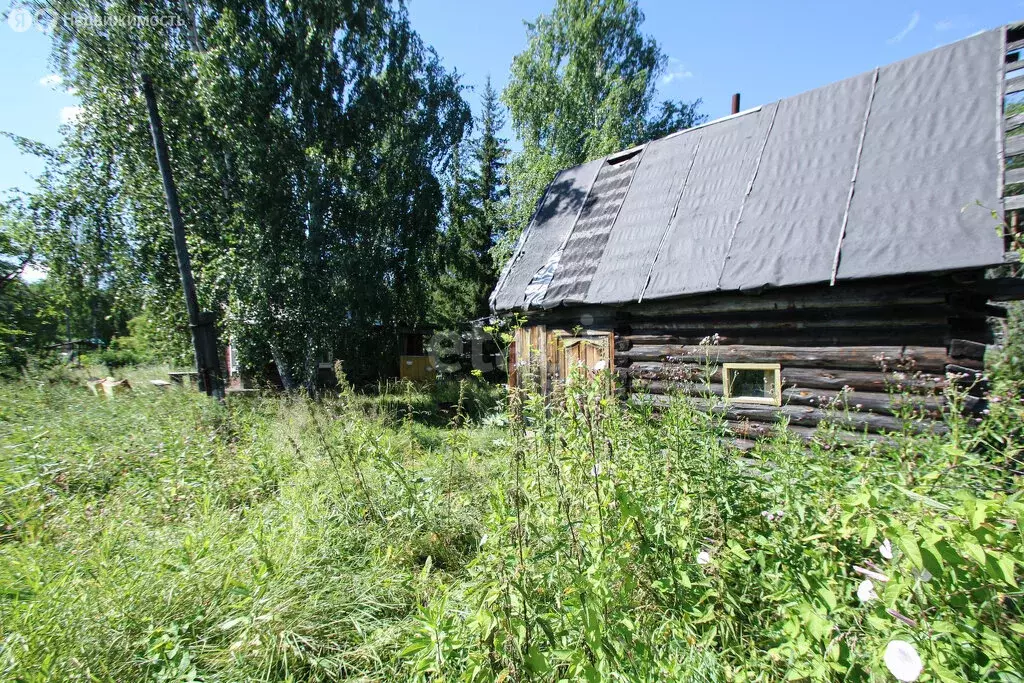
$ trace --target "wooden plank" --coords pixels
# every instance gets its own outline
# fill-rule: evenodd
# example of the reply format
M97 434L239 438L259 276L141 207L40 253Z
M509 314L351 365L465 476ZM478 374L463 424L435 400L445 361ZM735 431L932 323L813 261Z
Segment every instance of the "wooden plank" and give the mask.
M1007 54L1019 51L1019 50L1024 49L1024 40L1019 40L1021 41L1016 41L1007 43L1006 48L1006 52Z
M834 409L843 411L870 412L886 415L893 415L906 408L925 412L931 417L939 417L946 402L943 396L904 394L893 394L878 392L850 391L790 386L783 390L783 404L815 407L827 410ZM712 396L723 397L723 386L719 383L687 382L637 379L632 383L635 392L662 395L680 394L685 396L707 398Z
M820 285L799 286L780 290L768 290L762 293L752 292L687 296L628 305L628 312L622 307L604 306L568 307L550 311L531 312L531 316L538 319L550 318L551 322L560 321L572 328L585 313L613 328L625 314L631 322L638 320L654 320L660 317L677 317L683 314L704 314L728 312L762 312L774 310L834 309L859 307L876 309L883 305L943 303L945 294L962 289L962 284L949 277L917 277L903 276L870 283L840 281L835 287L824 287Z
M770 316L759 317L756 313L746 314L746 319L738 320L723 319L703 321L692 321L682 317L658 323L681 336L691 337L702 335L701 339L714 335L725 336L756 332L767 334L785 335L805 332L809 334L824 333L831 330L866 331L883 329L912 331L933 328L943 325L950 312L941 305L935 305L925 318L923 314L918 317L894 315L890 318L885 317L887 311L883 308L874 312L875 317L863 319L828 318L814 319L792 317L787 320L774 319ZM636 323L633 328L641 331L650 326L645 323Z
M1024 67L1024 60L1019 59L1011 62L1005 62L1004 73L1010 73L1020 69Z
M1006 157L1014 156L1019 154L1024 153L1024 134L1018 134L1006 137L1004 153ZM1024 77L1020 80L1024 81Z
M984 360L987 349L986 345L978 342L962 339L952 339L949 348L949 357L956 359L971 359L980 361Z
M1005 96L1019 92L1024 91L1024 76L1017 76L1017 77L1006 80L1005 91Z
M972 286L971 290L980 296L984 297L993 301L1012 301L1024 294L1024 278L990 278Z
M1002 277L985 280L975 287L979 293L986 295L988 299L995 301L1010 301L1024 299L1024 278L1008 277Z
M908 345L931 346L939 347L947 344L952 332L948 322L940 326L915 328L910 330L894 330L886 328L850 330L838 329L824 329L817 331L805 331L790 333L762 333L725 330L720 335L720 345L818 346L841 347L860 345L890 345L897 341ZM705 335L687 335L685 330L667 330L674 333L676 345L699 345ZM979 309L976 314L983 317L983 311ZM970 335L959 334L955 336L966 337Z
M1004 198L1004 210L1018 210L1024 208L1024 195L1015 195Z
M819 326L846 327L869 327L874 325L905 321L909 324L920 324L924 322L934 322L943 318L945 295L939 291L929 295L926 303L903 304L898 302L889 302L883 307L876 303L867 303L859 306L831 307L777 308L766 306L759 310L745 311L707 311L681 310L670 315L646 317L638 317L632 321L630 337L644 330L636 325L642 323L649 325L661 322L681 328L719 329L724 328L790 328Z
M823 441L834 440L844 444L850 445L867 442L891 442L891 440L879 434L857 433L845 431L829 432L819 434L817 428L789 425L787 430L805 441L819 440ZM756 440L772 436L775 432L774 427L763 423L744 421L727 421L726 426L730 432L738 435L742 438Z
M756 442L753 440L741 438L733 438L728 440L728 444L742 452L746 452L756 447Z
M665 360L682 363L777 362L789 367L837 368L871 370L885 367L935 371L942 371L949 360L944 347L862 346L832 347L759 346L755 345L699 346L660 344L656 345L636 345L618 356L635 361L660 361Z
M1004 181L1005 185L1009 185L1021 183L1024 183L1024 168L1013 168L1015 169L1010 169L1005 172L1005 177Z
M948 317L962 311L949 306L941 321L900 326L898 322L877 323L870 327L854 328L839 328L820 325L801 329L765 328L736 329L732 328L689 328L679 327L667 322L654 324L638 323L634 326L635 330L652 333L648 336L672 338L667 340L635 341L630 346L643 345L673 344L683 346L698 346L709 337L709 332L718 335L718 346L889 346L897 344L928 346L941 346L947 343L949 334ZM983 303L979 303L974 312L981 316Z
M982 377L983 373L981 369L968 367L964 365L951 363L946 366L946 372L956 375L965 375L968 380L979 379Z
M637 379L633 381L632 388L635 393L645 393L661 395L677 394L698 397L708 397L713 396L720 397L724 395L723 385L719 382L708 384L702 381L682 381Z
M745 419L764 422L777 422L787 419L789 424L798 426L815 427L824 422L828 422L849 429L874 433L898 432L903 430L904 422L894 417L865 413L837 414L811 407L795 406L786 406L778 407L755 405L714 403L700 398L689 399L712 413L723 415L732 420ZM914 432L932 432L945 433L945 425L915 421L906 425Z
M778 407L761 405L732 403L726 404L717 401L691 397L689 401L697 408L726 418L733 421L748 420L755 422L775 423L785 420L792 425L810 427L815 427L825 421L847 429L875 433L898 432L903 430L905 422L895 417L866 413L837 414L811 407L795 406L786 406ZM944 424L928 420L915 420L907 422L906 427L913 432L946 433L948 430ZM640 396L634 395L630 400L639 403L649 401L656 406L664 407L671 401L670 397L655 395Z
M1005 118L1004 129L1007 133L1018 128L1024 126L1024 113L1009 115Z
M784 387L803 387L840 390L846 387L856 390L879 392L885 392L894 387L901 387L908 390L922 392L930 392L940 389L946 385L945 379L936 376L926 377L908 377L901 374L847 370L836 370L793 368L782 368L782 380Z
M783 390L783 403L790 405L803 405L843 411L868 412L886 415L894 415L905 409L925 412L929 417L936 418L940 417L945 401L944 397L908 394L892 394L877 392L849 391L848 392L800 387L790 387Z
M891 388L899 387L916 392L933 392L944 387L946 383L944 376L909 377L903 374L850 370L834 370L807 368L782 368L783 387L803 387L815 389L840 390L844 387L869 392L886 392ZM660 362L638 362L622 369L625 376L638 379L684 382L707 381L709 369L711 383L721 383L721 369L717 366L707 368L697 365Z

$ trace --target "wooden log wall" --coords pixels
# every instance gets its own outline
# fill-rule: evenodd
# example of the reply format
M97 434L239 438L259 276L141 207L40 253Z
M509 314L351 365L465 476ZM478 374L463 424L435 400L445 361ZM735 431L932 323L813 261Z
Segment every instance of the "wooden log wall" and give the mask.
M908 427L915 431L941 432L945 400L940 391L952 380L979 387L986 347L992 340L988 317L1006 315L1004 310L989 303L992 285L978 273L772 290L762 294L720 294L616 307L591 307L540 312L529 316L532 323L613 331L615 372L625 392L660 405L674 392L689 396L701 407L724 416L743 439L757 438L782 419L804 437L825 420L852 432L880 435ZM765 362L781 364L782 407L724 402L721 366L725 363ZM980 395L967 400L967 409L983 409ZM902 417L912 410L916 418L904 424Z
M1008 256L1016 254L1024 239L1022 215L1024 211L1024 127L1024 115L1019 104L1019 95L1012 97L1017 93L1024 91L1024 27L1016 26L1007 29L1004 62L1002 140L1001 170L1003 175L1004 245ZM1021 267L1016 265L1011 268L1018 275Z

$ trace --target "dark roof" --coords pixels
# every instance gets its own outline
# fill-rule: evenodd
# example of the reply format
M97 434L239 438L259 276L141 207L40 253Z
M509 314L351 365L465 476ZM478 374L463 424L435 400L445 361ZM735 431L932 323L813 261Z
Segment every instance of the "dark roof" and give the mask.
M640 147L559 172L549 187L490 298L496 311L578 304L615 304L717 291L729 291L983 267L1002 263L1003 247L992 212L999 204L1005 29L996 29L830 85L667 136Z

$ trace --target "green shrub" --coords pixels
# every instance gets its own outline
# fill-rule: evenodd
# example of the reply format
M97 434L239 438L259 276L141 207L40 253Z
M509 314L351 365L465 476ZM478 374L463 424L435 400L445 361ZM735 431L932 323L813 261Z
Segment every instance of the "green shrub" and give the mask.
M144 360L135 351L123 349L108 348L96 353L88 354L84 360L88 360L103 365L111 369L116 369L128 366L133 366L141 364Z
M1019 476L1009 467L1020 446L1006 441L1001 426L1024 417L1020 401L994 403L991 421L974 430L955 417L951 439L895 434L891 443L844 448L826 441L810 448L786 432L755 449L752 459L740 459L721 442L722 424L679 399L657 420L647 407L626 407L586 386L570 388L555 411L536 397L526 397L507 454L508 474L494 485L482 551L470 566L464 600L435 604L420 613L420 631L405 653L415 658L417 675L498 678L680 680L886 679L885 649L914 648L930 680L1012 680L1024 667L1024 645L1020 582L1024 556ZM705 658L699 671L693 665L696 654Z
M1024 547L1019 465L1024 406L1005 384L993 387L990 414L980 425L952 415L947 437L894 433L887 441L841 446L825 431L810 445L782 430L741 458L722 440L723 424L678 398L659 416L645 403L625 404L582 382L548 399L513 393L505 417L477 427L466 410L472 400L484 405L501 390L487 386L384 387L376 398L348 390L317 403L302 396L232 397L222 406L188 389L156 390L136 368L132 393L102 400L73 382L29 380L0 384L0 677L6 680L592 680L891 680L884 657L893 642L906 642L922 661L921 680L1018 680L1024 665L1021 590ZM441 427L417 413L453 403Z

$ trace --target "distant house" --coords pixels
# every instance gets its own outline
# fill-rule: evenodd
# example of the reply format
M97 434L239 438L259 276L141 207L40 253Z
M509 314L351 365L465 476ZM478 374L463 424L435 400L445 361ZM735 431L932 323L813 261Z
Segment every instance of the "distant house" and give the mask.
M809 92L760 106L560 172L549 186L491 296L491 307L497 314L521 313L527 322L517 333L511 361L511 382L535 381L547 391L579 366L590 374L609 367L625 391L658 401L672 390L690 394L709 409L724 413L737 433L756 436L784 417L799 433L808 434L825 418L828 404L843 404L849 411L845 428L879 433L900 428L899 402L886 392L892 385L924 392L914 404L936 418L942 398L927 393L947 381L947 373L981 372L986 344L993 342L987 318L1005 313L989 301L1022 297L1019 279L986 277L988 270L1012 260L1012 240L1020 238L1018 212L1024 203L1024 105L1024 28L1010 25Z

